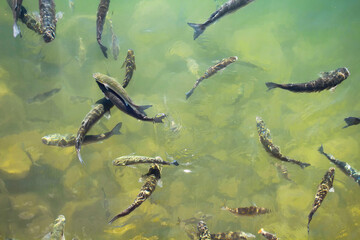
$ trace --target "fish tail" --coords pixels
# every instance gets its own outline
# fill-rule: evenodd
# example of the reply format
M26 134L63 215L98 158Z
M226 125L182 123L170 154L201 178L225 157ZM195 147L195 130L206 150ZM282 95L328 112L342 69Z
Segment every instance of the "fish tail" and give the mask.
M151 105L142 105L137 108L141 111L143 111L153 106Z
M107 47L105 47L105 46L101 44L100 40L98 40L98 43L104 56L107 58L108 58L107 52L105 51L107 51Z
M321 154L324 154L323 145L321 145L318 150Z
M187 99L193 94L194 90L194 88L193 88L188 92L186 94L186 99Z
M346 128L352 125L353 125L357 124L359 120L357 118L353 117L347 117L349 118L345 118L344 121L345 121L347 125L344 127L342 128Z
M155 116L153 120L154 123L163 123L163 121L162 121L166 116L166 114L161 114L156 116Z
M13 26L13 35L15 39L19 34L20 36L21 37L22 37L20 29L16 22L15 22Z
M119 218L122 216L118 216L121 214L117 215L111 219L108 223L109 224L111 224Z
M82 165L83 164L84 165L85 164L82 158L80 153L80 149L76 149L78 158Z
M268 88L268 91L274 88L275 88L279 87L279 84L272 82L267 82L265 83Z
M179 162L178 164L177 160L175 160L170 164L176 165L174 166L179 166Z
M302 163L299 164L302 169L304 169L306 167L311 166L311 164L307 163L300 162Z
M194 37L193 35L194 40L200 36L204 31L206 28L207 27L202 24L188 23L188 25L194 29Z
M120 135L121 134L120 129L122 126L122 122L121 122L117 124L111 131L113 135Z

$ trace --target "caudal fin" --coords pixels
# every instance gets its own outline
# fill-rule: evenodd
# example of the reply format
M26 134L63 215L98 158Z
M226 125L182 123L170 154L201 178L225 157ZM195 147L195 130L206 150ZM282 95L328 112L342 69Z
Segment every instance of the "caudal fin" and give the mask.
M13 35L15 39L19 34L20 36L21 37L22 37L20 29L16 22L15 22L13 26Z
M78 158L82 165L83 164L84 165L85 164L82 158L80 153L80 149L76 149Z
M122 122L121 122L117 124L111 131L113 135L120 135L121 134L120 129L122 126Z
M193 88L188 92L186 94L186 99L187 99L193 94L194 90L194 88Z
M324 154L323 147L323 145L321 145L318 150L321 154Z
M107 51L107 47L104 46L104 44L103 46L99 40L98 43L104 56L107 58L108 58L107 52L105 51Z
M279 86L279 84L271 82L267 82L265 83L268 88L268 91L274 88L280 87Z
M159 114L154 117L153 122L156 123L163 123L163 121L162 121L166 116L166 114L162 113L163 114Z
M207 28L202 24L188 23L188 25L194 29L194 37L193 35L194 40L200 36L204 31Z
M142 106L138 106L138 109L141 111L143 111L153 106L151 105L140 105Z
M179 162L178 164L177 160L175 160L170 164L176 165L174 166L179 166Z
M300 165L300 166L303 170L306 166L307 167L312 165L308 163L305 163L301 162Z
M346 128L350 126L355 125L360 123L360 119L355 117L347 117L349 118L345 118L344 121L345 121L347 125L342 128Z

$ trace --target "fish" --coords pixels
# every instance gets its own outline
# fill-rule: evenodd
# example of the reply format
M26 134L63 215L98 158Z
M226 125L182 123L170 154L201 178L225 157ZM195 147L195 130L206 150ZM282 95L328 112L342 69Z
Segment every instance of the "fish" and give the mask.
M280 148L273 143L269 128L266 128L265 124L261 117L256 117L257 128L259 136L260 141L267 152L271 154L274 157L282 161L296 164L303 168L310 166L310 164L308 163L301 162L297 160L295 160L283 155L280 151Z
M178 218L178 224L183 224L187 225L192 224L196 224L200 221L206 221L212 218L212 215L201 213L203 212L198 212L195 216L188 219L180 220L182 219Z
M230 232L219 233L211 234L211 239L216 240L246 240L250 238L255 238L255 235L254 235L250 233L246 233L241 231L239 232L234 232L230 231Z
M205 222L204 221L200 221L197 226L197 227L199 234L199 240L211 240L212 238L211 239L211 234Z
M105 113L109 112L112 107L114 106L111 101L107 100L106 98L102 98L96 102L96 104L85 117L81 123L81 124L78 130L75 143L75 148L79 159L82 164L84 164L84 162L82 159L80 152L82 143L83 143L85 136L87 133L95 123L99 121L105 114Z
M55 133L57 134L52 134L42 137L42 141L45 145L61 147L66 147L75 146L76 142L76 137L78 137L74 134L66 134L62 135ZM105 140L109 138L114 135L119 135L121 134L120 129L122 125L120 121L111 131L97 135L86 135L83 140L82 145L88 144Z
M109 224L111 224L118 219L125 216L129 214L137 208L147 199L148 199L155 190L158 181L161 177L161 170L162 170L160 166L156 164L154 164L150 166L148 173L143 176L146 177L144 185L141 188L140 192L137 196L133 203L127 208L123 211L114 217L109 221Z
M349 70L345 67L328 72L325 72L321 73L319 78L315 80L308 82L304 83L284 84L280 84L272 82L267 82L265 83L268 88L268 91L275 88L279 88L287 90L293 92L308 92L306 93L314 92L318 92L329 89L333 89L338 85L348 78L350 74Z
M285 179L292 182L294 180L290 179L288 171L286 167L287 166L282 165L284 164L275 163L275 165L279 174L281 174L284 178Z
M188 23L188 25L194 29L194 35L193 37L195 41L204 31L205 31L208 26L212 24L218 20L222 17L239 9L254 1L255 0L229 0L213 13L211 15L205 23L201 24L192 23Z
M344 121L345 121L347 125L342 128L346 128L350 126L360 124L360 118L354 117L347 117L349 118L345 118Z
M55 10L55 5L54 0L39 0L39 7L41 23L43 34L43 38L46 43L48 43L54 40L55 39L56 25L57 19L56 21Z
M148 117L144 111L146 109L153 105L147 105L139 106L133 103L133 102L123 87L117 81L117 80L106 75L99 73L94 73L93 75L99 87L107 98L119 109L125 113L137 119L144 121L150 121L156 123L163 123L162 120L167 116L164 114L159 114L153 118Z
M103 206L105 210L105 215L107 220L109 218L111 214L109 210L109 203L104 189L102 186L103 198Z
M93 99L88 97L78 96L70 96L70 101L73 103L81 103L88 102L92 103L93 101Z
M17 24L17 22L21 14L21 8L23 0L7 0L8 3L12 10L14 23L13 26L13 35L15 39L18 35L21 37L22 37L20 28L19 27Z
M223 59L215 65L207 69L207 70L204 75L197 79L193 87L190 91L186 93L186 99L188 99L193 93L195 89L203 80L208 78L215 74L220 70L225 68L230 64L235 62L238 58L239 57L233 56L235 57L231 57Z
M29 29L40 35L42 35L43 34L41 26L41 24L33 15L29 14L28 15L27 9L23 6L21 6L21 12L19 18L23 24L25 24L27 27Z
M27 152L27 148L26 150L24 143L22 141L21 146L21 147L23 151L29 159L33 165L38 166L40 165L36 163L32 157L32 156L28 150Z
M173 165L177 166L180 164L175 160L172 162L164 161L160 156L154 157L138 156L134 156L130 155L128 156L124 156L117 158L113 160L113 165L116 166L125 166L137 164L149 163L153 163L165 165Z
M31 98L27 99L27 103L29 104L39 102L37 103L42 102L51 97L57 93L62 89L60 88L55 88L53 89L43 93L38 94L35 96Z
M321 205L327 194L329 192L333 191L333 184L335 173L335 168L331 167L325 174L320 184L319 185L316 193L314 202L312 206L312 209L308 216L308 223L307 228L309 234L309 226L314 214Z
M83 40L80 36L79 39L79 45L78 56L76 58L79 63L80 66L84 66L83 65L87 58L86 57L86 50L85 46L83 42Z
M59 215L55 221L52 227L51 226L51 231L42 238L42 240L65 240L65 226L66 220L64 216L63 215Z
M236 215L247 216L253 216L257 215L266 214L271 212L271 210L261 207L252 206L248 207L234 208L230 208L226 206L222 207L222 210L227 210L232 213Z
M73 0L68 0L68 5L71 11L73 11L75 6L75 1Z
M360 185L360 172L355 169L352 167L347 163L339 160L334 157L333 155L325 153L323 149L323 148L322 144L318 151L325 156L333 163L345 174L350 177L354 179L354 181Z
M105 21L108 9L109 9L110 0L100 0L97 13L96 29L97 35L97 41L100 47L103 54L107 59L108 57L106 50L107 52L107 47L104 46L101 42L103 28Z
M125 77L122 84L124 89L127 85L128 85L131 79L132 79L133 73L136 69L135 58L134 52L132 49L128 49L127 55L123 64L122 63L122 68L125 67L126 67L125 73Z
M109 19L110 30L112 37L112 53L115 60L117 60L117 59L119 55L120 50L118 37L115 34L113 30L112 19Z
M258 232L260 234L266 238L268 240L278 240L278 237L277 239L276 235L270 233L265 231L262 227Z

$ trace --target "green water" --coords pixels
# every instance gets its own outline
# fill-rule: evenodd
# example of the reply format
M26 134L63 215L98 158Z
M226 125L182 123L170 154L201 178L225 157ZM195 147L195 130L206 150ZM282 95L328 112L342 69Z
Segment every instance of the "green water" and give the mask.
M63 18L58 21L55 41L46 45L40 37L20 23L23 39L12 37L12 14L5 0L0 3L0 113L0 238L41 239L49 230L49 226L59 214L66 216L66 240L76 236L80 239L188 239L185 231L177 224L178 218L184 219L192 217L199 211L213 216L207 221L210 232L243 231L256 234L261 227L282 239L307 239L307 217L311 209L317 187L331 163L316 151L322 143L325 151L359 169L359 125L343 129L345 117L354 116L360 117L358 97L359 82L360 2L353 0L331 1L272 1L258 0L213 24L195 42L188 22L204 22L222 1L191 1L159 0L111 1L109 10L120 45L119 61L114 61L109 48L109 59L104 58L96 41L95 26L98 1L75 1L75 9L71 12L66 1L56 1L58 11L64 12ZM119 121L123 123L120 136L115 136L101 143L83 146L82 155L86 165L81 165L76 156L74 148L58 148L43 145L40 137L53 133L75 133L94 102L104 96L91 76L95 72L110 74L122 82L125 72L120 67L129 47L135 51L137 69L127 91L136 104L153 104L147 112L150 117L161 111L169 115L164 124L140 122L113 107L111 119L103 119L90 131L93 135L112 129ZM336 192L329 193L311 222L309 239L358 239L360 235L360 187L336 168L334 187ZM148 166L116 168L110 163L115 157L131 154L166 157L166 153L179 161L180 167L168 166L162 170L163 187L157 187L150 199L128 216L108 226L102 188L106 193L111 217L128 207L136 197L142 185L138 180L148 170ZM333 92L325 91L319 93L297 94L277 89L267 92L265 82L304 82L316 79L319 72L333 70L339 67L347 67L352 75ZM261 116L271 131L274 141L285 155L313 165L303 170L296 165L286 164L293 184L279 176L274 165L278 161L267 154L259 142L255 120L255 116ZM220 59L237 55L240 60L221 72L201 83L189 100L185 100L185 92L189 91L198 77ZM255 217L239 217L220 209L225 201L230 208L254 205L271 209L271 214ZM43 102L28 104L27 99L54 88L61 88L60 92ZM111 37L108 22L104 26L103 43L110 47ZM37 2L24 1L24 6L30 11L39 11ZM90 98L84 101L74 100L74 96ZM86 52L79 51L80 37ZM173 123L178 131L170 131ZM32 156L33 163L22 148Z

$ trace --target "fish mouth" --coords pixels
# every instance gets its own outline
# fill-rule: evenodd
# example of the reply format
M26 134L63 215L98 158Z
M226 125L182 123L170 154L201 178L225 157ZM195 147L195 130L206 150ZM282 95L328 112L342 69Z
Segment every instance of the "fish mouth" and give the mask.
M344 67L344 68L346 75L350 76L350 73L347 67Z
M42 141L44 144L48 144L49 141L48 140L45 136L44 138L43 136Z

